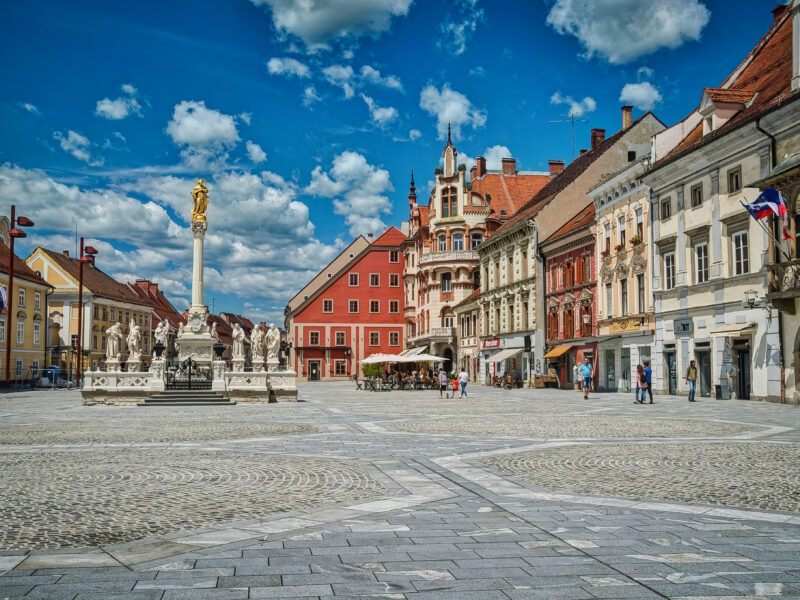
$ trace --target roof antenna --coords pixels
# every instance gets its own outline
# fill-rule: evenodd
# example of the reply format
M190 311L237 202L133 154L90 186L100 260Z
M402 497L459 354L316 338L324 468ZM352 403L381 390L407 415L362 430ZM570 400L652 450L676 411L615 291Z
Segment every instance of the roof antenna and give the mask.
M572 113L559 115L565 117L569 117L568 119L554 120L549 121L555 123L571 123L571 129L572 151L572 161L575 158L574 129L575 122L588 122L588 119L575 119L575 115L574 116Z

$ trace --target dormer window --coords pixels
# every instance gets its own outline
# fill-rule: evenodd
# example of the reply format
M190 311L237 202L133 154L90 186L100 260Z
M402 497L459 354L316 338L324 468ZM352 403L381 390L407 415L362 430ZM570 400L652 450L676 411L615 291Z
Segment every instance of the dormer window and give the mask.
M742 110L750 106L756 95L753 91L716 88L706 88L703 93L699 110L703 120L703 135L706 135L718 129L734 116Z
M450 187L442 190L442 217L445 218L453 216L457 216L457 195L455 187Z

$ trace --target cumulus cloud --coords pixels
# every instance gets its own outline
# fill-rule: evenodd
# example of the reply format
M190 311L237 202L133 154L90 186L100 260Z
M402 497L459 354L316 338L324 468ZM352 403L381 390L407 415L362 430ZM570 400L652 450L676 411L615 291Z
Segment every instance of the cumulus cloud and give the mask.
M310 77L310 70L308 66L293 58L281 58L273 57L268 61L266 65L269 73L275 75L280 75L295 76L301 78L306 78Z
M487 118L485 111L476 108L467 97L459 92L452 90L449 83L445 83L439 91L433 84L427 85L422 91L420 97L420 107L431 115L437 118L437 139L446 139L448 124L452 124L452 136L460 139L462 126L469 126L476 128L484 126Z
M547 17L547 21L558 33L575 36L584 47L586 57L597 55L614 64L627 63L663 48L676 48L688 41L697 41L710 18L710 11L700 0L660 0L656 2L642 2L638 0L595 0L588 2L581 0L556 0Z
M375 36L389 29L393 18L406 15L413 0L309 0L301 2L294 0L250 0L257 6L266 7L271 11L273 24L277 31L284 35L297 36L312 53L329 47L329 42L338 39L356 39L364 34Z
M248 140L246 143L246 149L249 157L252 162L257 163L262 162L266 160L266 154L258 144L254 142Z
M564 104L569 106L568 116L572 116L579 117L595 110L597 105L594 99L588 96L579 101L574 100L571 96L562 96L559 91L551 95L550 102L555 105Z
M345 217L345 221L350 227L349 232L354 237L361 234L381 232L384 226L381 215L391 213L391 203L386 194L393 190L388 171L369 164L364 156L356 152L345 151L335 157L330 170L326 172L318 165L312 172L311 181L304 191L309 194L322 197L332 198L335 212Z
M380 70L368 65L363 65L360 71L362 81L373 84L400 91L403 91L403 85L399 78L393 75L382 76Z
M111 120L120 120L132 115L142 116L140 103L136 97L138 93L137 89L131 84L123 84L120 88L124 95L113 99L106 97L96 102L95 114L103 118Z
M398 117L398 111L393 107L381 107L371 98L361 93L361 97L364 101L369 109L371 120L373 123L382 128L386 126Z
M416 129L411 129L409 132L409 140L413 141L422 137L422 132Z
M351 66L332 65L323 69L323 73L326 79L329 83L342 89L346 98L351 98L354 94L353 84L354 72Z
M662 97L656 88L650 82L643 82L641 83L629 83L624 86L620 95L620 101L632 105L637 108L644 111L648 111L652 109L656 103L661 101Z
M484 16L484 10L477 7L478 0L462 0L462 1L449 4L451 12L441 26L442 37L437 40L437 46L455 56L463 54L466 49L466 45L476 30L478 24Z
M637 71L637 81L641 81L644 79L651 79L654 75L654 70L646 66L641 66Z
M322 99L317 93L315 86L309 86L305 88L303 95L303 100L302 102L304 106L308 107Z
M88 138L72 130L68 130L66 133L59 131L53 132L53 138L58 141L61 149L70 154L77 159L87 163L91 166L100 166L104 162L102 158L94 158L91 153L92 143Z
M513 155L507 146L499 145L489 147L481 154L486 160L486 166L487 170L502 170L502 158L511 158ZM458 162L465 164L468 173L476 163L476 159L463 152L459 152L458 157Z
M204 101L183 101L174 107L173 115L167 126L166 131L174 143L181 148L181 155L186 163L195 168L203 167L215 160L223 160L227 157L226 150L234 146L240 140L236 126L235 117L206 107Z

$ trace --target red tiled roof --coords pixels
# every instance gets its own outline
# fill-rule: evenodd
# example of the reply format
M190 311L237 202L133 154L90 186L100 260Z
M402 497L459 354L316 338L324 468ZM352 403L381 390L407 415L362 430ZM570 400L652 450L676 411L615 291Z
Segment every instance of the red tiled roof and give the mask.
M475 300L479 297L481 292L480 288L476 288L471 294L453 308L457 308L463 305L465 305Z
M380 236L372 242L372 245L394 246L398 246L406 240L406 236L399 230L393 226L388 229Z
M420 206L418 207L420 214L420 227L428 226L429 222L429 206Z
M472 191L485 197L487 193L491 196L490 205L495 216L510 217L538 192L549 183L552 178L548 175L531 175L527 174L505 175L501 173L488 173L472 181ZM499 211L505 211L504 215Z
M209 314L209 321L213 327L214 322L217 324L217 333L219 341L225 344L232 344L232 326L227 323L225 319L220 316L212 314Z
M47 287L51 287L46 281L36 274L25 262L25 261L15 254L13 267L14 273L14 278L20 278ZM0 240L0 273L8 274L8 265L10 249Z
M787 100L791 97L792 59L792 42L793 28L789 10L785 10L782 16L777 19L743 62L751 61L743 68L740 64L736 71L742 71L727 89L733 92L757 93L751 105L738 113L716 130L704 136L702 122L668 154L654 165L655 168L673 160L745 123L753 120L763 113ZM732 79L733 74L725 80Z
M504 222L492 235L495 236L507 230L522 221L533 217L559 193L569 186L599 158L620 140L622 136L636 126L649 115L656 116L648 111L635 120L628 128L622 129L602 142L598 147L576 157L560 174L553 178L520 209L516 213L513 217Z
M545 240L544 244L551 242L593 224L595 220L595 203L591 203L578 213L571 219Z
M743 104L749 102L757 92L750 90L741 90L717 88L705 88L704 93L708 95L710 100L715 102L739 103Z
M136 280L134 284L128 283L128 287L142 299L152 306L159 320L166 319L173 328L178 328L180 324L186 322L182 315L177 311L158 287L158 284L147 280Z
M225 312L220 313L220 317L226 321L231 327L238 322L240 326L244 329L247 335L249 336L250 331L255 327L254 323L245 317L231 313Z
M143 299L126 285L117 281L95 266L85 263L83 271L83 286L97 296L113 300L148 306L152 306L150 302ZM77 281L79 274L79 261L75 258L66 256L62 253L53 251L45 248L40 248L50 259Z

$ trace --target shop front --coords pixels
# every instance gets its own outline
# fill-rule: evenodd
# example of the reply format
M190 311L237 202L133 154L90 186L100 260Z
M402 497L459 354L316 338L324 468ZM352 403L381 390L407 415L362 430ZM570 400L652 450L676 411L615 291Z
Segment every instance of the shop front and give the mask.
M543 357L546 365L547 374L556 377L562 389L572 389L579 385L580 379L577 373L577 367L588 357L593 369L593 378L595 387L598 381L597 364L597 342L592 342L587 344L565 345L552 345Z

